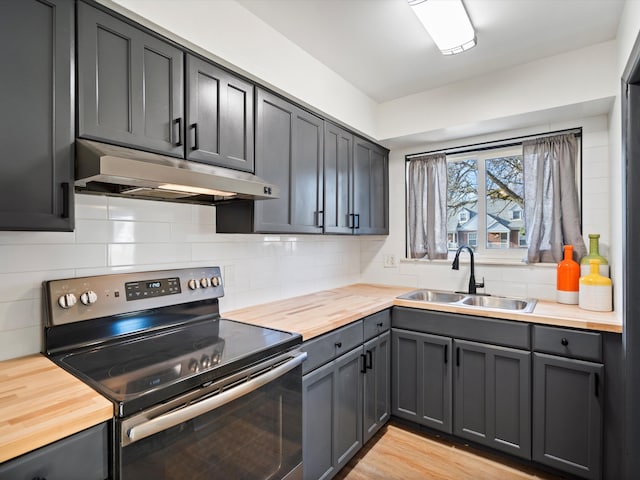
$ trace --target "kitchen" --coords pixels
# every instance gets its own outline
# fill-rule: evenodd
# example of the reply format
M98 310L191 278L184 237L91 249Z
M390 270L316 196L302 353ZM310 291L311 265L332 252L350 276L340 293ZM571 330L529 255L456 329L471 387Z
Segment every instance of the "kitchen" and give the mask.
M612 268L615 286L622 287L622 199L619 194L622 176L619 80L638 32L638 2L627 1L616 34L606 41L462 81L411 96L377 104L235 2L215 2L214 6L192 1L193 15L183 15L184 3L163 2L160 9L155 2L125 1L107 5L118 12L119 4L210 53L242 71L376 139L391 148L389 176L389 236L234 235L216 234L215 207L166 203L80 194L75 197L75 232L2 232L0 307L2 321L0 343L3 360L41 351L42 324L40 284L45 280L119 272L189 267L199 265L221 265L226 295L221 300L222 312L275 300L360 282L383 283L450 290L464 289L467 275L450 271L450 264L428 264L412 261L397 261L405 257L404 222L404 155L429 149L581 126L584 134L583 153L585 179L590 175L605 190L584 192L584 232L599 232ZM518 266L479 265L490 293L553 299L555 285L554 268ZM227 41L249 28L260 41L242 45ZM397 148L392 140L415 134L412 144ZM540 72L554 71L553 82L540 82ZM622 305L622 288L615 288L615 305ZM386 254L396 259L391 268L383 266ZM456 127L478 125L462 134L455 134ZM255 55L255 44L265 44L265 54ZM193 22L203 22L207 30L193 28ZM507 86L518 85L517 93Z

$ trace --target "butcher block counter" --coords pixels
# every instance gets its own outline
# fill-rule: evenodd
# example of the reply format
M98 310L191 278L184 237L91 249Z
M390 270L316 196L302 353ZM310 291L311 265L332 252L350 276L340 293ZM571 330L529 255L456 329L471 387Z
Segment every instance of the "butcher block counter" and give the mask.
M580 309L574 305L565 305L548 301L538 301L533 313L503 312L453 305L397 299L396 297L414 290L416 288L363 284L347 286L222 313L224 317L261 326L300 333L305 341L392 306L401 306L439 311L520 321L538 324L542 324L618 333L622 333L622 325L613 312L594 312Z
M21 455L113 418L113 404L82 382L40 354L0 362L0 463Z

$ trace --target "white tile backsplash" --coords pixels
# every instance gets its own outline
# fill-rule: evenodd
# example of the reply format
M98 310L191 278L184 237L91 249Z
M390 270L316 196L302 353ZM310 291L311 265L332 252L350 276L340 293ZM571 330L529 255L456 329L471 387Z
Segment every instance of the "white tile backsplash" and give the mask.
M0 232L0 360L38 352L41 348L43 324L41 304L41 286L43 281L51 279L208 265L220 265L233 272L233 278L225 290L225 297L220 301L223 311L357 282L360 278L360 238L347 236L279 235L243 235L215 234L215 207L81 194L76 194L76 232Z

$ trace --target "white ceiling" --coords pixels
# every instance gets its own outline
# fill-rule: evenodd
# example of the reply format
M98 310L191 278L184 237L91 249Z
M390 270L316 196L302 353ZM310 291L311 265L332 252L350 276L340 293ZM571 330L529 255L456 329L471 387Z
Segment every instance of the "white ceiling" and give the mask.
M455 56L442 56L405 0L236 0L243 6L377 102L382 102L427 90L453 82L598 43L615 38L624 0L465 0L465 5L477 34L478 45L473 49Z

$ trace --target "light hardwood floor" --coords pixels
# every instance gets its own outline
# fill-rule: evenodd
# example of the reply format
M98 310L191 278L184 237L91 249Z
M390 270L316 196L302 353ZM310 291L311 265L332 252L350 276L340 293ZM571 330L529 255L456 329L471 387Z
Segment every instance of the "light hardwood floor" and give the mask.
M498 458L471 448L431 437L403 425L399 425L392 422L382 429L347 465L335 478L339 480L518 480L559 480L560 477L552 476L544 472L534 471L516 463L510 463L502 458Z

